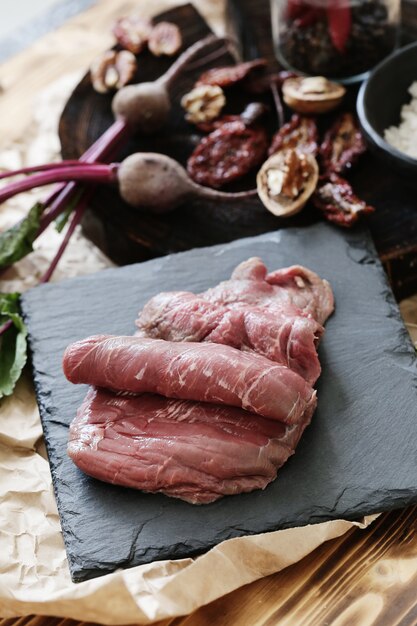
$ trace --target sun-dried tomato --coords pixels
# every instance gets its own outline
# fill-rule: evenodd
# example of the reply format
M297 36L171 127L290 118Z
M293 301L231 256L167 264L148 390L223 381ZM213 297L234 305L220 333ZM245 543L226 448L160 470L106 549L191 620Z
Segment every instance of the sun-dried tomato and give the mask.
M265 131L261 128L248 127L240 120L239 120L225 124L202 139L188 160L187 169L192 179L197 183L211 187L218 188L240 178L262 162L266 154L268 143Z
M243 122L246 127L251 126L255 124L264 116L268 109L263 103L255 102L248 104L240 115L224 115L216 119L197 124L197 127L204 132L210 133L226 124L229 124L233 122Z
M265 67L267 63L265 59L255 59L257 60L242 63L232 66L213 68L203 73L199 78L196 85L206 84L204 85L217 85L222 88L226 88L234 85L242 81L255 71Z
M375 209L364 201L357 197L348 181L334 173L327 176L323 176L319 182L313 195L312 200L315 206L322 211L326 219L339 225L345 227L351 227L358 219L361 214L372 213Z
M349 168L354 164L361 154L367 150L361 133L356 121L351 113L343 113L326 133L322 144L320 147L320 154L325 172L333 172L340 173Z
M210 133L220 128L226 124L229 124L237 121L238 123L240 120L240 115L224 115L217 119L197 124L198 129L206 133Z
M295 114L288 123L282 126L272 139L268 155L272 155L281 150L291 149L295 149L301 152L315 156L318 150L318 131L315 121L311 118L305 117Z

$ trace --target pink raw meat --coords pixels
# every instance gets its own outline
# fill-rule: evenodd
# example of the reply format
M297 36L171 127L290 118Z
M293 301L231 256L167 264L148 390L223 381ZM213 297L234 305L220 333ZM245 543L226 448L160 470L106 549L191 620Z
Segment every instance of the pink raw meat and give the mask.
M201 295L208 301L235 307L250 305L273 310L277 309L284 310L287 315L310 315L322 326L334 309L334 300L332 291L328 282L322 279L315 273L301 266L293 266L275 271L268 274L265 264L258 257L253 257L242 263L233 271L231 279L223 282Z
M316 393L302 377L285 367L274 363L261 355L243 352L232 347L211 343L175 342L135 337L94 336L70 345L65 352L63 366L65 375L72 383L84 383L130 393L153 393L172 398L236 406L263 416L290 424L300 422L305 412L315 408L316 402Z
M329 284L312 271L298 265L268 273L261 259L253 258L237 266L230 279L199 295L183 292L162 293L149 300L139 317L137 337L93 337L70 346L65 353L64 369L69 379L140 394L135 397L117 394L105 389L91 389L71 426L68 453L78 467L88 474L104 481L152 492L160 492L197 504L211 502L225 495L262 489L276 477L277 471L293 452L304 429L309 424L316 405L316 395L311 386L321 372L316 347L323 330L322 325L334 309L333 295Z
M138 327L137 336L157 338L172 341L205 341L227 345L243 350L255 352L264 356L277 363L285 365L302 376L309 384L314 384L319 376L321 370L316 348L323 331L322 326L311 317L297 316L288 316L283 309L265 310L258 306L248 305L237 309L205 300L203 296L198 296L188 292L167 292L156 295L145 305L136 323Z
M87 474L104 481L145 491L158 492L196 504L205 504L224 496L265 488L276 477L277 471L293 452L304 429L310 421L311 412L306 413L301 424L288 426L277 421L262 418L241 409L211 404L172 400L149 394L138 397L122 397L106 390L91 388L71 426L68 453L76 465Z

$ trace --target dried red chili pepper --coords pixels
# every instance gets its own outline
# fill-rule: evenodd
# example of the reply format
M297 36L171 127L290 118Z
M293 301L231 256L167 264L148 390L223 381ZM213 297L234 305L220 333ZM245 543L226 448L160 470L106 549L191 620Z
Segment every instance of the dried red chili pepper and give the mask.
M325 135L324 140L320 148L320 154L325 172L333 172L340 173L349 168L353 165L360 155L366 151L366 147L362 135L352 113L343 113L337 120Z
M372 213L375 209L364 201L357 197L348 181L332 172L329 176L325 176L321 178L312 197L313 204L322 211L326 219L339 225L345 227L351 227L358 219L361 214Z
M240 178L262 162L267 152L268 141L265 131L261 128L248 127L240 120L239 120L225 124L202 139L188 160L187 165L187 170L192 179L197 183L211 187L218 188Z
M309 7L301 16L294 20L294 25L300 28L304 28L313 24L318 21L322 14L322 12L319 8Z
M239 64L232 66L213 68L203 73L199 78L196 85L217 85L222 88L226 88L234 85L242 81L255 71L265 67L267 63L265 59L256 59L256 60Z
M329 0L326 9L330 37L335 48L343 55L346 51L346 46L351 30L352 22L351 13L351 9L349 4L349 0Z
M271 145L269 149L269 156L283 149L296 149L307 154L316 155L318 150L318 133L315 121L311 118L305 117L295 114L288 123L282 126L272 139Z
M286 19L294 20L301 16L306 9L306 5L302 2L295 0L288 0L286 8L286 16L285 14Z

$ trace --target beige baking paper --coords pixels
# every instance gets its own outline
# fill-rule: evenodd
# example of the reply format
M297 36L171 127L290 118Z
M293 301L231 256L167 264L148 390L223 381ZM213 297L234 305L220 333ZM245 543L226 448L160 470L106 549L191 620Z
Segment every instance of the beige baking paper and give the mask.
M199 558L158 562L118 572L93 580L77 584L71 583L52 486L48 462L45 458L40 421L29 373L26 372L12 397L0 402L0 617L10 617L29 614L53 615L100 622L105 624L150 623L157 620L186 614L240 586L277 571L299 560L325 541L340 536L354 526L366 527L376 516L356 522L336 521L226 541ZM13 169L29 164L45 162L58 158L57 121L64 102L83 72L64 76L36 97L33 104L33 120L26 128L24 139L3 148L0 154L0 169ZM2 291L21 291L37 283L62 238L51 227L37 243L35 252L3 275L0 287ZM112 264L77 231L54 277L55 281L71 276L97 271ZM30 193L10 201L0 212L0 229L4 229L22 216L43 191ZM206 0L198 2L198 7L220 32L221 26L222 3ZM134 5L144 12L155 13L177 3L152 0L140 2L123 2L123 9L125 13ZM416 302L404 303L403 311L416 318Z

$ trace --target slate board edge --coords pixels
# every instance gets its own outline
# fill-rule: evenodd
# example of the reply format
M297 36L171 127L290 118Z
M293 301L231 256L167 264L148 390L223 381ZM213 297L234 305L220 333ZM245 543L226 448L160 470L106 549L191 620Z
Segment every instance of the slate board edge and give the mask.
M402 319L384 271L374 252L374 247L365 231L358 231L346 234L346 243L363 249L365 254L358 264L375 264L375 270L382 274L385 287L384 295L391 308L391 316L400 320L404 330L404 334L408 337L408 333L403 325ZM148 265L154 266L168 262L173 258L186 257L197 250L199 254L217 253L226 247L239 247L248 242L261 241L279 242L283 231L277 231L258 236L235 241L231 243L218 245L175 254L137 264L141 266ZM81 563L71 560L70 564L74 582L92 576L101 575L114 571L114 565L109 569L108 563L102 563L103 567L98 568L96 561L91 569L85 560ZM154 560L161 560L168 558L182 558L191 555L189 547L180 544L170 549L169 554L159 552L157 559L152 554L141 559L141 563L148 563ZM391 497L389 509L400 507L406 497L408 503L417 502L417 493L412 495L406 489ZM347 519L356 519L370 513L378 513L382 509L374 510L365 505L355 510L349 509L343 517ZM340 510L336 516L330 511L323 511L323 513L310 519L310 524L341 517ZM37 375L35 371L35 387L40 407L42 422L49 410L40 396ZM96 272L95 274L69 279L58 284L68 286L79 281L94 281L97 276ZM291 520L286 523L268 526L261 534L297 525L297 520ZM260 533L244 531L234 528L231 532L230 537ZM109 268L98 273L116 273L123 272L125 268ZM36 289L52 290L56 288L56 284L38 286ZM122 567L128 567L134 559L134 554L125 562L117 564ZM22 295L22 307L24 318L26 315L26 295ZM62 525L65 544L69 529ZM415 352L411 342L408 338L410 354ZM54 490L59 506L59 497L54 480ZM306 228L292 229L305 232ZM307 228L314 229L321 226L315 225ZM32 342L29 336L30 349L32 349ZM211 546L205 546L205 551ZM214 542L211 547L218 544Z

